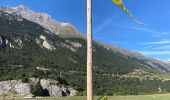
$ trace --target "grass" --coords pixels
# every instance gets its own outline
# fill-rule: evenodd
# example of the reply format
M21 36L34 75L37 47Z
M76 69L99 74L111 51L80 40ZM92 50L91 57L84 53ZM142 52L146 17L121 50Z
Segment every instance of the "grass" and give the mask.
M153 95L145 95L131 96L110 96L109 95L108 100L170 100L170 94L157 94ZM42 98L30 99L20 98L22 97L18 98L20 97L16 98L12 98L8 97L10 98L5 98L4 100L82 100L86 100L86 97L81 96L78 96L74 97L56 97ZM94 97L94 100L95 100L99 97ZM3 100L4 99L3 98L0 98L0 100Z

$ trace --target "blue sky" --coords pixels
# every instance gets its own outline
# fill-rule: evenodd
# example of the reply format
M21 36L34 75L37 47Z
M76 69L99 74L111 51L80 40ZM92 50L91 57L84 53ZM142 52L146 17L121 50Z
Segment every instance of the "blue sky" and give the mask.
M170 0L164 0L161 2L158 0L124 0L124 3L127 9L129 9L136 18L147 25L139 25L134 22L122 11L114 4L109 0L93 0L93 29L94 39L109 44L113 44L118 46L132 51L139 52L149 57L153 57L159 59L166 60L170 59L170 8L169 3L170 5ZM45 12L52 16L52 17L58 21L64 22L68 22L72 24L77 27L79 31L86 35L86 0L0 0L0 6L16 6L21 4L26 6L33 10L41 12Z

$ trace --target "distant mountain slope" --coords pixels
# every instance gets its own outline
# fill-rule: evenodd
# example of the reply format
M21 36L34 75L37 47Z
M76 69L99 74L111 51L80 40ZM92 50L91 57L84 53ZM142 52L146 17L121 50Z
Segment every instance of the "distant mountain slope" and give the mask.
M170 60L165 60L167 61L162 61L165 63L169 65L170 67Z
M23 17L17 13L12 13L7 11L6 9L12 9L10 8L2 8L1 6L0 13L0 80L20 79L23 72L28 77L33 77L48 78L52 79L59 80L64 84L69 85L76 88L76 90L85 90L86 84L86 51L87 47L85 38L75 37L68 37L63 38L59 35L56 35L52 30L48 30L42 25L29 20ZM169 72L170 70L168 65L158 60L147 58L140 54L134 53L120 48L115 46L112 46L96 42L94 42L93 46L94 57L93 55L94 62L93 66L94 70L95 84L96 82L95 89L100 88L97 86L105 84L102 88L95 92L97 94L102 94L105 90L110 92L105 94L108 94L112 92L111 88L109 90L108 86L113 87L112 85L117 83L112 80L117 80L118 82L117 76L129 75L138 69L142 72L156 74L163 72ZM69 35L73 33L77 34L78 31L69 30L64 27L60 27L60 34L65 34L65 29ZM124 83L124 78L120 81ZM100 84L102 80L103 84Z
M111 50L112 49L114 51L115 51L125 56L126 57L136 58L139 62L140 64L140 62L144 62L144 64L143 65L149 68L153 68L152 67L157 69L161 71L170 71L170 66L166 63L162 61L156 59L145 57L145 56L141 54L136 52L132 52L115 46L109 46Z

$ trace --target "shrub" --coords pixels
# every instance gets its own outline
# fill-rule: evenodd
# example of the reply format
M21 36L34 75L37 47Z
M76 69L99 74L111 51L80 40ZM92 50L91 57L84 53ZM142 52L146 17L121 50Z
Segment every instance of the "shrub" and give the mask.
M36 85L32 85L31 88L31 93L36 96L49 96L49 91L47 89L43 89L40 82L39 81Z
M23 77L21 81L24 83L28 83L29 81L30 80L26 77L24 77L24 79Z

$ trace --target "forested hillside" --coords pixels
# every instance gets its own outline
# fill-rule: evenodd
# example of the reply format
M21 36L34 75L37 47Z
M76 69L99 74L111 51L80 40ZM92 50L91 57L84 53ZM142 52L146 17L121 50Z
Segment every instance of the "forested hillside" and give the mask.
M52 79L59 80L61 84L69 85L75 88L84 93L86 90L86 40L79 38L62 38L52 33L48 30L44 28L40 25L23 18L16 14L11 14L1 11L0 14L0 39L3 43L0 43L0 81L6 80L21 79L23 74L28 78L34 77L43 78L47 78ZM153 67L145 62L134 57L126 56L111 49L106 48L105 45L101 44L97 42L94 42L93 53L94 51L94 66L93 64L94 72L94 90L95 95L114 95L119 94L123 95L128 94L140 94L161 93L170 92L169 81L164 81L160 78L155 77L154 74L160 75L162 73L160 70ZM142 78L140 77L129 76L125 77L139 69L143 72L135 76L147 76ZM162 66L160 67L165 71L169 71Z

